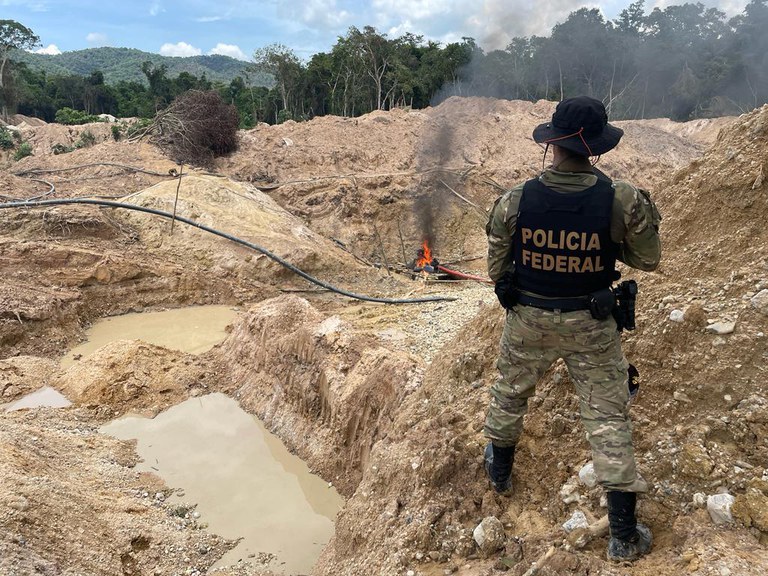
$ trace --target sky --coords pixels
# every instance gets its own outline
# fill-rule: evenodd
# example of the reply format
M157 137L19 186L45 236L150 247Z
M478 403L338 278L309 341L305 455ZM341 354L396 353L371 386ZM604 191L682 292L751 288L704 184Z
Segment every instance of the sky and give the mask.
M396 37L409 32L443 43L460 41L462 37L472 37L486 50L503 49L514 36L547 35L552 27L580 7L599 8L608 19L614 19L633 0L604 0L589 2L569 0L218 0L0 0L0 19L19 21L40 37L42 46L37 50L50 54L101 46L126 47L171 56L189 56L205 54L223 54L248 61L256 49L278 42L293 49L300 58L307 60L314 54L329 50L350 27L374 26L378 31ZM699 0L705 5L720 8L730 17L741 12L749 0ZM646 10L683 2L671 0L646 0Z

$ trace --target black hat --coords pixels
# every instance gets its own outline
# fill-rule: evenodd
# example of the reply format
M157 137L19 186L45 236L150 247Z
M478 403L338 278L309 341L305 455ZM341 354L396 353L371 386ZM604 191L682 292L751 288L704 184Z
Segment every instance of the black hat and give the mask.
M601 101L587 96L579 96L561 101L557 106L551 122L539 125L533 130L533 139L538 143L556 145L585 156L598 156L607 152L617 146L624 132L620 129L609 124L605 107Z

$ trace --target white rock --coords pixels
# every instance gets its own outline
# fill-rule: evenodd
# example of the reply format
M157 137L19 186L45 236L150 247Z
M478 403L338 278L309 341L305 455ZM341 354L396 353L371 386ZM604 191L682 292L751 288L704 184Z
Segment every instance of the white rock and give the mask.
M764 314L768 315L768 289L763 289L750 300L751 306L756 309L760 312Z
M705 508L707 504L707 495L699 492L694 494L693 499L693 504L698 508Z
M732 509L733 504L735 501L735 497L729 494L718 494L707 497L707 508L711 518L715 524L724 524L733 522Z
M586 528L590 525L585 515L582 511L578 510L573 513L570 519L563 524L562 528L568 533L580 528Z
M707 326L706 331L710 333L721 335L726 335L731 334L734 332L736 324L735 322L718 322Z
M473 530L473 537L478 546L484 554L491 554L503 548L505 544L505 535L502 523L495 516L491 516L486 518Z
M560 495L563 502L567 504L569 503L578 502L580 498L577 484L573 482L564 484L560 491Z
M594 470L594 463L591 461L584 465L579 472L579 479L586 487L592 488L596 486L598 481L596 474Z
M685 314L683 311L679 310L676 309L671 312L669 318L672 322L681 323L684 321Z
M415 571L411 570L409 570L406 572L406 576L414 576L416 575Z

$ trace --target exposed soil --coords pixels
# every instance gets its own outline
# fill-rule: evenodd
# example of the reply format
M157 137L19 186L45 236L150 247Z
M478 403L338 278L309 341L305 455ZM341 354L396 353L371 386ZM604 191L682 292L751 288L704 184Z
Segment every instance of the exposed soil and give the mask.
M50 384L74 402L72 408L27 410L0 415L0 471L6 488L0 494L0 574L130 575L202 574L232 545L209 533L189 508L170 507L164 500L172 489L155 476L136 472L134 446L96 433L99 425L127 411L154 414L187 398L215 390L234 397L348 498L313 575L405 574L522 575L554 544L557 548L537 574L744 575L768 573L768 393L765 338L768 326L768 243L764 223L768 213L768 106L738 118L677 124L664 120L621 122L627 137L599 163L604 170L647 187L661 208L665 258L655 274L625 273L641 282L637 330L625 336L627 355L642 371L642 392L632 408L639 465L653 489L642 501L640 515L655 532L654 552L630 567L607 563L604 536L579 550L565 546L562 525L577 508L593 519L603 515L599 489L577 484L568 504L560 494L590 458L565 366L558 364L544 377L532 402L516 463L514 496L502 499L490 490L482 472L482 425L504 316L489 286L475 283L438 283L396 272L430 235L438 258L463 270L483 274L485 212L501 190L539 171L542 153L529 137L533 127L551 116L554 104L452 98L433 110L376 112L358 119L323 118L242 132L240 151L218 162L217 176L185 167L176 213L263 246L315 276L355 292L392 297L445 294L458 300L414 306L386 306L349 300L309 285L263 255L179 223L137 212L80 205L0 211L0 401L8 402ZM175 166L148 143L113 142L107 129L96 146L58 155L49 154L51 142L71 135L66 127L21 125L36 153L0 171L0 196L31 198L49 187L14 174L28 171L56 186L52 197L127 196L123 201L172 213L179 180L166 175ZM244 306L227 339L207 354L192 356L137 342L116 342L64 372L56 363L95 318L128 312L206 303ZM733 524L715 525L693 496L727 491L736 497ZM478 549L471 532L488 515L503 522L507 548L489 554ZM242 576L265 573L257 561L220 572ZM736 322L730 334L711 333L715 322ZM106 165L78 167L98 163L129 165L147 172ZM672 311L684 312L681 323L670 320Z

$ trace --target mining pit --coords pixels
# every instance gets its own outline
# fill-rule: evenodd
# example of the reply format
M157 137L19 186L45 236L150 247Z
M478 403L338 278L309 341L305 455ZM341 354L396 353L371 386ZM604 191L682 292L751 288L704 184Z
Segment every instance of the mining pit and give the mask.
M562 363L549 370L531 401L514 473L515 493L504 498L491 491L482 471L482 428L504 316L485 277L485 214L501 192L541 170L541 152L529 137L534 126L549 119L555 104L453 97L435 108L372 113L357 119L326 117L242 131L239 151L218 161L214 172L185 167L180 183L163 151L146 142L112 141L106 127L20 126L35 154L16 163L3 155L0 194L5 205L43 195L45 200L101 199L172 213L178 186L177 216L245 241L245 245L154 214L105 205L67 204L0 208L0 479L0 574L114 576L311 574L315 576L492 574L755 575L768 574L768 351L768 230L768 106L741 116L679 124L663 119L619 122L626 138L599 162L604 172L646 188L662 210L663 261L656 273L621 272L640 283L637 330L624 336L626 356L641 370L641 392L631 408L638 464L652 491L642 498L638 516L655 532L654 551L631 566L607 562L604 535L575 546L562 526L578 512L590 523L605 514L600 489L578 479L591 454L578 418L578 402ZM118 326L101 344L79 351L91 326L115 324L122 318L137 321L139 333ZM494 516L504 528L499 541L480 548L472 534L483 519ZM167 341L152 341L147 334L173 327L175 320L148 321L160 311L191 321ZM54 156L53 144L69 146L83 128L98 136L96 146ZM408 267L427 238L440 275ZM423 301L408 305L351 300L327 286L375 298ZM323 282L313 285L250 244L261 247ZM727 495L732 504L724 521L706 508ZM216 306L215 321L192 318L201 306ZM273 528L275 518L302 523L299 528ZM187 336L206 340L200 347L183 348Z

